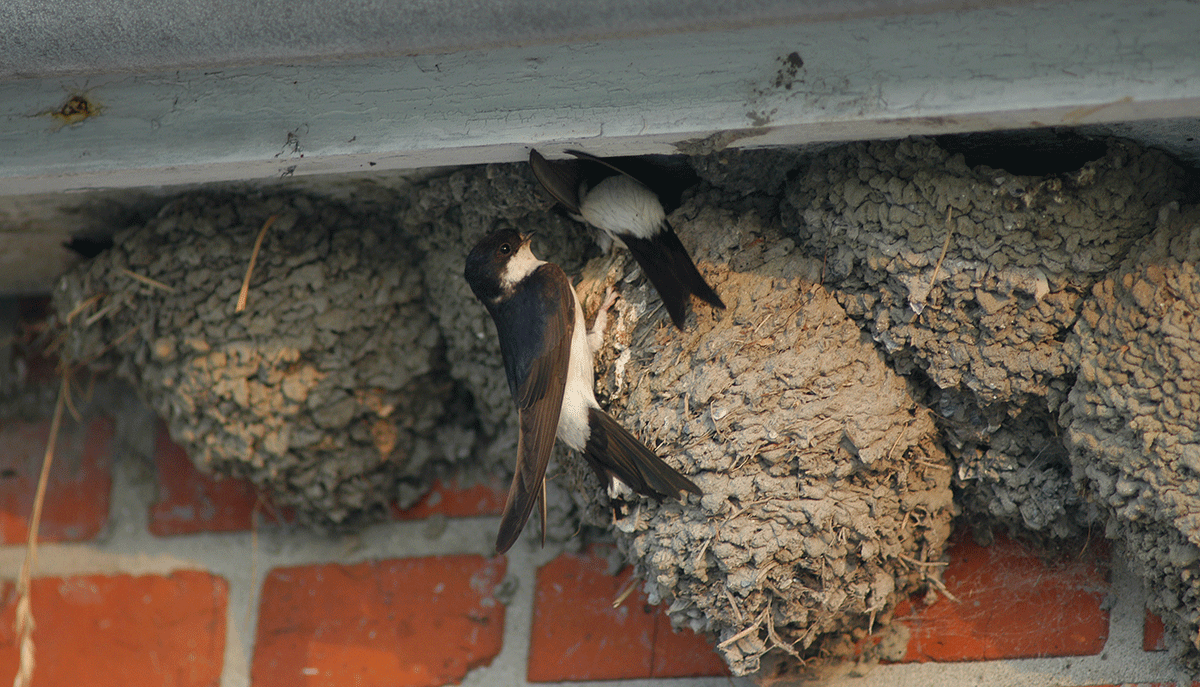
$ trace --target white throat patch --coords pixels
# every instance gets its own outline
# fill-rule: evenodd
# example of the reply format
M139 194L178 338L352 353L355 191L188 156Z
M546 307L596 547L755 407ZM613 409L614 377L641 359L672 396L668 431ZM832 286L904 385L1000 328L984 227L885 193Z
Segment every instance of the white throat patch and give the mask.
M517 253L510 258L500 276L501 287L506 292L511 291L517 284L546 262L537 259L532 253L527 243L519 249Z
M647 239L655 235L665 219L665 213L657 196L643 184L625 175L616 175L604 179L587 193L581 201L580 213L587 223L611 234L631 234L642 239Z

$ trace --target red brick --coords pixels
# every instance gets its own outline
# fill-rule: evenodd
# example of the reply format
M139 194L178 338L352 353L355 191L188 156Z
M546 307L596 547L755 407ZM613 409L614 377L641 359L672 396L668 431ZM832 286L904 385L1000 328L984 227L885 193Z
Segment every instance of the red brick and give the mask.
M1048 563L1023 545L999 535L989 547L978 546L967 532L956 533L944 579L947 589L960 600L959 604L940 597L936 603L926 606L915 599L900 603L895 615L912 630L905 662L982 660L1099 654L1108 638L1108 613L1101 605L1109 590L1107 552L1097 553L1095 545L1087 548L1081 556L1079 548L1065 551L1061 559Z
M33 683L39 687L158 687L217 687L223 664L228 586L223 579L202 572L182 571L166 576L87 576L64 578L40 578L33 580L31 602L36 625L33 637L37 654ZM14 585L7 583L2 588L3 605L0 614L0 675L14 676L18 663L18 651L13 630L16 597Z
M39 540L52 542L89 540L103 530L107 523L111 488L110 472L114 423L110 417L97 417L81 425L66 419L61 427L51 468L39 531ZM34 422L11 422L0 425L0 544L13 544L26 542L33 502L49 435L49 420Z
M1162 651L1166 650L1165 626L1161 617L1147 610L1145 614L1143 630L1143 651Z
M259 493L249 481L229 478L215 478L199 471L188 457L184 449L171 440L165 423L159 422L156 435L155 458L157 481L157 499L149 508L149 531L156 536L166 536L204 532L220 532L243 531L250 529L255 506L259 501ZM285 511L281 514L264 496L258 510L268 521L289 520L292 513Z
M501 514L507 495L508 487L498 475L492 475L487 481L462 488L458 479L451 479L447 481L437 480L430 491L411 507L401 510L393 507L393 517L400 520L416 520L439 514L451 517L462 517L496 515Z
M543 682L707 676L728 674L725 664L703 637L687 630L675 634L662 609L647 605L645 595L638 589L618 607L613 609L612 602L628 584L632 571L629 567L617 576L608 575L606 559L593 554L564 554L539 569L527 677L530 682Z
M505 559L462 555L372 562L348 566L332 564L273 569L268 575L263 590L251 678L255 687L310 685L328 687L434 686L459 683L470 669L489 664L501 649L505 609L494 597L495 588L505 576Z
M653 641L653 654L650 677L663 678L717 676L730 675L727 664L704 635L697 634L689 629L673 630L669 616L659 606L655 611L655 633ZM643 604L647 601L644 593L639 590L626 601Z

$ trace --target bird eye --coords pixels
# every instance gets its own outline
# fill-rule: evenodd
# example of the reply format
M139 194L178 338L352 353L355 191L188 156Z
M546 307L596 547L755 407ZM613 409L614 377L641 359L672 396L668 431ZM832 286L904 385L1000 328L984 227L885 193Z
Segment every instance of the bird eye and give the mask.
M511 251L511 247L509 243L505 243L500 246L500 252L505 255L509 254Z

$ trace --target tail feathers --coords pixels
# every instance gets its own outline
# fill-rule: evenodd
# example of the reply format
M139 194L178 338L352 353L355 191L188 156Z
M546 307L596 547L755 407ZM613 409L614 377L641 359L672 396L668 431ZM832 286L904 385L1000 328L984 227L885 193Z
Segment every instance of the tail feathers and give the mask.
M607 414L597 408L591 408L589 412L589 436L583 452L585 458L604 484L614 476L639 493L661 500L666 497L677 497L682 490L702 496L702 490L664 462Z
M501 523L497 534L496 549L497 554L503 554L511 548L518 538L532 513L535 503L540 505L541 527L541 545L545 547L547 522L546 484L543 471L543 475L537 484L530 483L528 476L519 472L515 475L509 491L501 517Z
M676 327L683 330L689 294L694 295L716 308L725 309L724 303L699 272L687 251L670 225L664 222L658 232L650 239L640 239L632 236L620 235L623 241L657 290Z
M691 293L716 308L724 309L726 306L698 270L690 256L674 231L669 225L664 225L664 230L659 234L668 246L667 252L673 256L673 271L681 282L685 284Z

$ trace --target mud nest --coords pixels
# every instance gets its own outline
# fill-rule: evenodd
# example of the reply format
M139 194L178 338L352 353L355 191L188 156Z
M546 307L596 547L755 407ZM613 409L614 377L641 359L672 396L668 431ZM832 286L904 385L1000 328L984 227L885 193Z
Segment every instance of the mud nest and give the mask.
M1076 496L1053 414L1069 390L1075 364L1063 345L1092 284L1116 266L1135 241L1152 231L1160 205L1179 196L1184 172L1163 154L1111 140L1104 155L1070 173L1023 177L982 165L971 167L930 140L916 139L894 142L854 144L823 153L787 188L784 211L790 230L807 252L825 263L824 281L833 285L843 305L887 351L897 372L928 380L923 402L936 410L957 464L956 481L977 521L1060 537L1079 535L1095 515Z
M198 465L207 472L247 477L268 491L278 505L293 507L304 521L319 525L351 523L355 516L376 516L395 495L399 479L417 476L431 456L458 459L468 454L474 437L452 418L458 393L446 374L440 335L427 308L417 251L389 217L299 196L270 198L201 194L172 201L148 225L117 235L114 247L63 279L53 297L68 331L68 359L110 366L135 384ZM273 214L277 219L264 235L243 311L236 311L241 288L258 233Z
M658 305L654 296L634 288L617 306L601 381L617 417L704 490L705 496L681 502L638 502L616 521L619 545L636 564L652 603L665 601L674 624L712 633L735 674L757 671L763 654L774 649L796 657L845 659L855 642L888 622L894 604L927 583L925 562L941 558L953 515L949 460L940 447L930 413L916 404L905 379L895 374L835 299L816 283L821 265L801 255L776 222L762 220L756 213L720 210L714 193L693 199L671 217L675 228L729 308L717 313L697 303L694 323L679 333L661 315L648 317ZM586 294L603 290L586 277L579 290ZM597 483L582 492L604 497Z
M1067 348L1079 361L1079 376L1063 408L1062 418L1077 483L1107 513L1108 535L1119 542L1120 550L1142 578L1150 607L1173 628L1171 649L1193 673L1200 672L1200 207L1180 209L1173 205L1164 208L1156 232L1134 250L1118 269L1094 285Z

